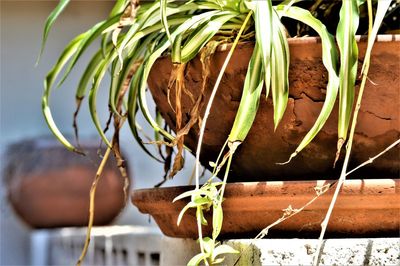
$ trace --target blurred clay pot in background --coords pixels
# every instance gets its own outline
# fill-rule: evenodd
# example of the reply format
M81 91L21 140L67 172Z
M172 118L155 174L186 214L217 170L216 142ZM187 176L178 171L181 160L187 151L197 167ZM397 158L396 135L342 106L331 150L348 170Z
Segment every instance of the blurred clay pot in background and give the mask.
M336 150L337 136L337 119L338 107L336 106L327 122L315 139L287 165L277 165L276 162L285 162L296 148L315 121L322 107L326 92L327 75L321 60L322 50L320 40L314 37L289 39L291 61L289 73L290 90L286 113L276 131L274 131L272 102L270 98L261 97L259 109L253 126L244 142L238 149L234 157L229 182L242 181L287 180L337 178L341 167L339 162L336 169L332 169ZM384 35L378 37L373 49L369 77L375 84L368 81L360 110L349 169L367 160L381 151L400 137L399 105L400 101L400 35ZM202 147L201 161L207 168L210 161L215 161L230 131L238 108L248 64L253 50L253 43L242 43L236 49L225 72L218 90L207 124ZM151 71L148 84L158 109L170 127L175 130L175 114L167 99L167 87L172 68L170 57L164 57L157 60ZM352 175L357 178L398 178L400 169L399 148L397 147ZM203 79L200 59L199 55L186 65L185 80L186 88L191 91L195 98L199 96ZM212 57L210 67L210 75L204 93L207 102L221 67L230 48L221 46ZM185 143L191 150L195 150L200 129L195 125L185 139ZM193 104L188 96L182 93L183 124L190 120L190 110ZM366 38L360 38L358 45L360 60L364 57ZM170 90L170 95L175 95L175 87ZM203 115L206 107L205 103L200 113ZM172 106L175 106L174 97L171 97Z
M48 138L39 138L32 140L24 141L11 145L5 155L7 162L4 172L4 177L8 192L8 198L15 211L26 223L35 228L43 228L87 226L89 211L89 192L99 164L102 158L97 154L98 144L89 145L83 144L83 149L87 155L83 156L69 151L55 140ZM105 225L111 223L116 216L121 212L125 205L123 188L124 180L117 167L114 158L110 158L105 167L97 187L95 202L95 214L94 225Z

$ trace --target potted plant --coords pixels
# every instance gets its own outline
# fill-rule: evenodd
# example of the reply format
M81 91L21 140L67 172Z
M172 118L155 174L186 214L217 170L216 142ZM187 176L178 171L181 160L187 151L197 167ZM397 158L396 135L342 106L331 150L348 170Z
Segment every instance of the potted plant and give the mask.
M7 192L8 199L19 217L30 226L34 228L50 228L86 226L88 222L87 211L89 207L88 194L91 188L92 182L98 166L98 154L100 150L97 143L85 141L83 142L87 156L84 160L79 156L66 150L60 143L50 136L46 136L20 141L9 146L7 150L7 157L3 171L3 179ZM94 225L107 225L113 221L125 206L127 198L120 192L124 190L124 180L117 168L114 160L110 160L104 167L103 175L104 181L98 186L95 210L97 215L93 221Z
M119 152L119 130L126 121L144 151L156 159L165 161L167 173L170 178L183 167L183 151L185 146L196 155L195 175L196 187L178 196L176 200L190 197L190 202L183 208L182 215L187 209L194 208L202 253L195 257L191 263L209 260L213 263L220 261L219 255L233 250L217 243L223 220L223 198L229 175L232 180L263 180L271 177L279 180L285 177L300 179L338 176L338 172L327 171L340 157L344 143L348 146L340 175L339 189L345 178L353 139L367 147L375 146L380 151L399 137L398 117L381 117L369 108L381 108L371 104L360 112L381 120L390 121L383 134L379 134L380 126L369 128L379 144L370 144L368 135L353 137L369 66L372 46L379 27L390 5L390 1L379 1L375 6L375 23L373 18L371 1L349 1L326 3L318 1L314 4L291 1L180 1L165 1L146 2L118 0L109 17L75 38L67 46L45 80L45 89L42 102L44 116L52 132L69 150L79 151L58 129L52 117L49 102L50 93L58 78L61 85L88 46L96 39L101 39L101 47L91 60L82 76L76 91L77 113L84 97L88 94L91 116L100 136L108 148L104 160L113 151L121 167L124 161ZM108 69L111 73L109 92L109 109L114 128L113 139L107 139L96 111L96 97L100 84ZM385 87L386 95L385 107L391 105L396 109L398 104L393 98L398 97L396 67L399 53L388 54L392 49L380 48L385 57L382 61L393 60L392 66L386 67L392 77L385 80L393 85ZM165 144L165 153L160 156L151 153L140 137L136 117L139 109L155 132L154 145ZM360 9L368 10L368 41L358 47L356 35L360 19ZM399 167L397 155L392 153L387 160L373 169L395 177ZM47 21L44 31L45 41L54 21L70 1L60 2ZM202 237L202 225L207 224L203 212L212 208L212 237ZM213 170L211 176L201 187L199 177L199 161ZM155 116L150 112L146 98L147 82L158 108ZM297 30L298 24L292 21L301 21L301 34L316 34L318 38L287 38ZM361 72L362 77L356 105L356 79ZM306 48L320 52L311 56L300 55ZM328 26L324 25L314 14L324 13ZM306 122L296 116L304 117L314 114L314 121ZM375 78L380 78L379 67L373 72L374 61L370 69ZM330 157L332 145L337 146L336 156ZM355 155L354 164L363 162L362 156ZM371 124L364 115L360 126ZM323 144L318 147L311 141L315 138ZM357 62L365 56L361 71L356 70L362 66ZM337 134L332 133L332 129L337 122ZM172 159L172 147L176 147L176 154ZM311 74L302 67L304 61ZM297 44L306 39L305 47ZM355 108L353 122L350 130L353 110ZM246 150L253 145L257 150ZM295 91L288 90L294 84ZM311 84L314 89L304 88ZM216 181L219 176L223 181Z

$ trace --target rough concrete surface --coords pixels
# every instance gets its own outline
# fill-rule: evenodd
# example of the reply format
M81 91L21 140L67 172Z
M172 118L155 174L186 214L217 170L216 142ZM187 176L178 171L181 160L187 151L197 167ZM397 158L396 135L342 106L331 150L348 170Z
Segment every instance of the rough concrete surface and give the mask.
M225 242L240 251L241 255L227 255L224 262L225 265L312 265L313 257L317 247L318 240L314 239L263 239L259 240L241 239L229 240ZM350 239L332 239L324 240L322 253L320 257L320 265L400 265L400 238L362 238ZM199 252L198 247L195 240L170 238L164 237L162 248L161 265L181 265L186 264L189 258Z

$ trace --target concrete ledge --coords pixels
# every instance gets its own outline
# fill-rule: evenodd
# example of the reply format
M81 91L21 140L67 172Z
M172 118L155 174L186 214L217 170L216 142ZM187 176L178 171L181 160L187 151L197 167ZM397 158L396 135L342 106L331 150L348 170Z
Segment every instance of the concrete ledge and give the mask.
M241 255L227 255L223 264L231 265L311 265L318 241L314 239L265 239L259 240L241 239L224 241L228 244L241 252ZM323 251L320 258L320 265L400 265L400 238L366 238L348 239L329 239L324 241L323 246ZM187 263L190 258L199 252L196 241L189 239L177 239L165 237L163 239L161 255L161 265L181 265Z

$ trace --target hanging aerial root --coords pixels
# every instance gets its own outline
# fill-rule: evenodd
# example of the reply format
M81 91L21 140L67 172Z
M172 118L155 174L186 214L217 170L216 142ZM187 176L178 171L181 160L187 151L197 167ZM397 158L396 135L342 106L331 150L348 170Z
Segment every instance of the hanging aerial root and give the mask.
M76 264L78 266L80 266L83 261L85 257L90 243L91 231L93 225L94 219L95 197L96 189L105 165L108 159L111 152L111 148L107 148L107 149L102 160L95 177L91 187L90 194L89 220L87 228L87 231L85 240L84 247L78 260Z
M185 85L185 79L184 75L186 64L182 63L183 64L175 64L174 66L176 78L175 76L175 103L176 125L176 132L180 131L182 127L182 92ZM180 136L177 136L174 141L177 147L177 153L174 159L172 169L169 175L170 178L174 176L177 172L183 168L184 161L183 157L184 139L184 135ZM171 79L170 82L171 85Z
M80 109L83 98L84 97L77 97L76 100L76 107L75 111L73 115L73 125L75 138L77 143L77 147L80 149L81 147L79 139L79 133L78 128L77 119Z

